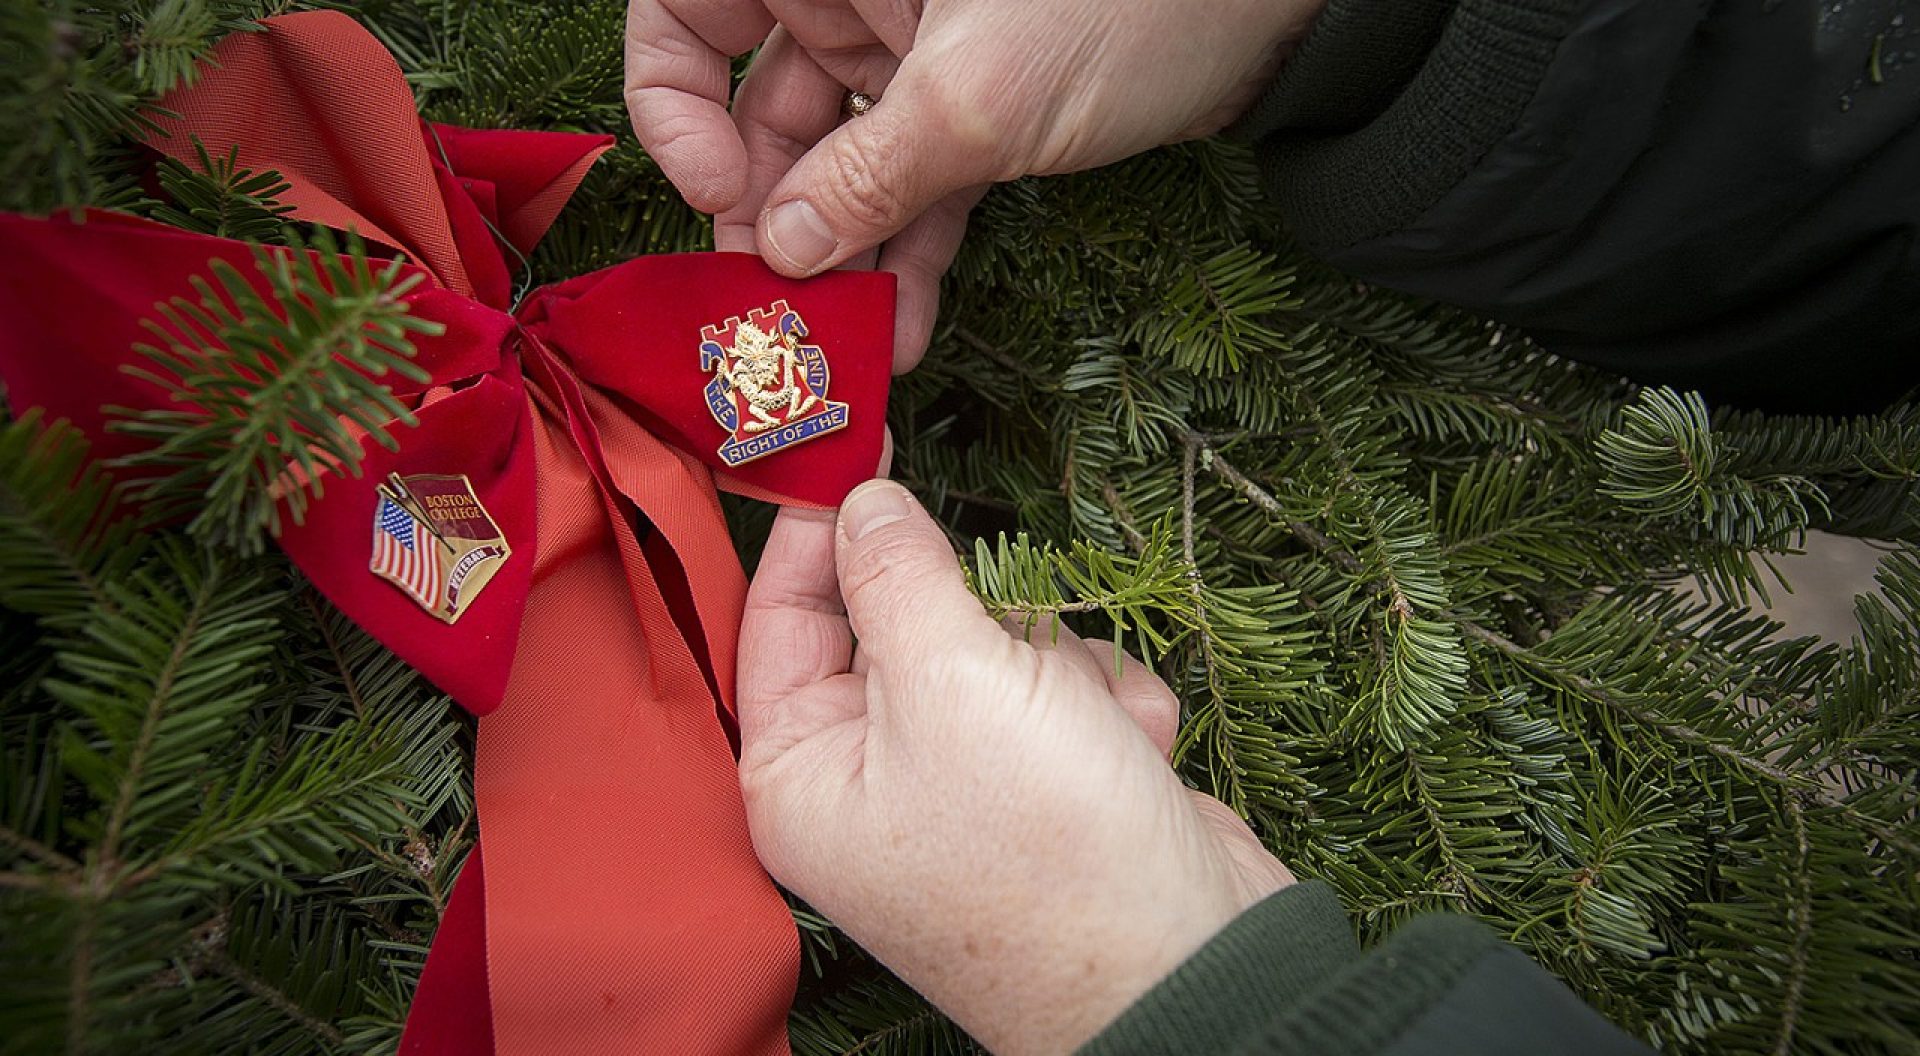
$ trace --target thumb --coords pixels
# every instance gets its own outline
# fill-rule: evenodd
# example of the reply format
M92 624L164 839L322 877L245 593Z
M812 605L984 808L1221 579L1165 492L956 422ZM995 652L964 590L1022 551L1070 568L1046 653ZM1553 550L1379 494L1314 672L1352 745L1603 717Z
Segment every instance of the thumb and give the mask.
M804 155L772 191L756 225L762 255L775 270L797 278L815 274L883 242L952 193L997 178L999 142L979 117L967 118L969 108L954 102L951 90L927 91L910 72L911 55L881 101L865 114L846 121Z
M973 649L1006 644L1006 635L967 588L958 561L940 528L902 486L888 480L873 480L850 493L840 512L836 554L841 594L851 626L863 652L876 669L907 673L922 671L934 657L978 654Z

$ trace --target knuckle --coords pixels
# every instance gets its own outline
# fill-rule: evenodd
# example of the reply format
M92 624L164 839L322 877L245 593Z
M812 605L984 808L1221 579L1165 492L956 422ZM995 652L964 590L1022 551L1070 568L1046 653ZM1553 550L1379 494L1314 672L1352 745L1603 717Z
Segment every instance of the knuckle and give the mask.
M704 56L697 46L674 36L652 32L645 27L629 23L625 38L625 85L629 91L674 82L700 73Z
M764 828L763 821L767 821L771 810L770 797L775 787L768 777L768 771L776 758L756 750L749 750L744 747L737 767L743 800L751 829L757 837Z
M814 146L815 141L803 138L766 122L750 122L743 129L743 136L748 138L755 148L754 156L784 158L790 162L803 156Z
M966 696L1010 702L1039 700L1052 689L1053 677L1035 649L1003 632L968 639L963 648L952 648L941 642L930 653L930 665L943 676L943 684Z
M793 886L803 878L802 863L777 816L777 808L770 801L763 783L743 781L743 799L748 813L749 835L756 855L771 876L783 884Z
M1008 672L1014 680L1010 691L1041 706L1053 701L1071 698L1083 689L1081 672L1067 664L1036 662L1023 670Z
M743 805L747 816L749 834L757 854L771 873L783 882L790 882L806 863L806 843L795 836L815 830L813 809L804 783L795 781L781 757L749 759L743 756L740 778Z
M848 563L841 576L842 594L850 610L861 611L870 616L895 611L910 600L914 592L915 568L919 565L917 541L901 533L882 530Z
M1163 718L1170 724L1177 725L1181 709L1181 702L1178 696L1162 681L1156 678L1151 681L1147 696L1154 713Z
M937 80L920 89L919 108L922 114L921 121L950 144L956 156L972 158L992 157L999 150L1008 118L995 103L999 93L980 91L967 81L955 78Z
M1145 705L1145 724L1151 734L1164 735L1169 738L1178 731L1180 723L1180 705L1178 699L1168 692L1154 695Z
M805 25L811 22L818 22L824 17L841 17L847 13L845 0L788 0L779 8L785 22Z
M857 224L867 228L892 227L905 215L906 199L884 162L889 148L872 134L855 132L837 139L828 161L832 167L831 196L841 212ZM853 129L862 127L858 121L846 127Z
M642 113L637 116L636 130L642 141L642 146L653 155L689 152L688 148L696 146L707 129L703 123L683 115L650 116Z
M768 576L754 582L745 599L743 611L749 617L784 615L796 612L827 618L844 616L844 609L837 597L825 595L813 587Z
M1033 104L1034 92L1042 89L1014 58L971 52L950 56L941 64L953 74L916 79L910 88L917 134L944 145L944 154L965 170L955 186L1009 179L1025 174L1025 166L1015 159L1029 153L1038 115Z

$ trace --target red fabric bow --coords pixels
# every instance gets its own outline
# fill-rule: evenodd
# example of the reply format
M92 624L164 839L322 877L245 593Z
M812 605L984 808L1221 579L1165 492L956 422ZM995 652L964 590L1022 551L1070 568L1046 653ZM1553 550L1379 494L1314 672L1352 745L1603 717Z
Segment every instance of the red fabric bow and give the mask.
M242 166L280 171L293 217L347 230L403 253L428 279L407 296L410 310L447 328L416 343L429 380L394 390L417 407L418 427L397 429L397 453L369 444L361 477L329 477L324 494L279 541L290 557L334 604L482 719L475 781L487 862L476 849L449 904L402 1042L403 1053L782 1052L798 954L791 916L750 850L730 746L735 636L746 583L718 507L715 484L759 497L827 506L872 473L880 457L893 328L891 276L841 271L799 283L777 277L749 254L696 254L642 258L535 292L509 315L512 273L500 241L527 255L611 138L422 125L397 64L361 26L336 12L279 16L216 47L197 85L168 96L153 147L191 164L195 136L217 157L237 144ZM83 427L104 457L128 452L132 440L104 430L102 406L158 407L165 394L126 371L143 320L219 257L252 275L249 247L99 212L82 222L0 216L0 372L15 410L40 406ZM730 468L717 452L733 436L708 406L702 332L783 301L832 368L808 367L817 396L847 405L845 426ZM369 568L369 541L388 474L463 475L514 551L454 623L443 622Z

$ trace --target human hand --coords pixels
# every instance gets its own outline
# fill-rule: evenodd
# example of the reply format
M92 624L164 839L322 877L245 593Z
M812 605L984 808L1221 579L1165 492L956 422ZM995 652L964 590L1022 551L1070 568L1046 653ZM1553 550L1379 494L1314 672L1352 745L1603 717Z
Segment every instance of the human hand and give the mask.
M1291 874L1222 803L1182 785L1164 759L1177 725L1177 703L1168 688L1131 656L1116 672L1113 643L1086 642L1044 621L1029 635L993 620L970 593L943 533L902 487L875 480L852 493L839 513L786 509L779 515L748 597L740 641L741 780L755 849L774 877L819 910L996 1053L1065 1053L1087 1040L1248 906L1292 882Z
M924 351L937 308L937 282L957 250L970 208L992 181L1089 169L1168 142L1213 133L1244 111L1323 6L1326 0L854 0L631 0L627 39L627 99L640 140L692 205L717 214L716 245L723 249L757 249L776 270L798 277L854 261L883 243L876 262L900 278L896 370L911 369ZM729 57L764 45L728 115ZM866 116L842 123L839 104L849 88L881 100Z

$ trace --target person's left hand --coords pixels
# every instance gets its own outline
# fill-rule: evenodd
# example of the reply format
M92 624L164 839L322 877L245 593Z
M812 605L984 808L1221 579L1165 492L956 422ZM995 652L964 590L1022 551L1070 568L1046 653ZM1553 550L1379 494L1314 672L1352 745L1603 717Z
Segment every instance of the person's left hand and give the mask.
M716 251L759 253L755 227L769 195L801 157L845 119L841 107L850 84L878 97L912 43L920 5L883 0L631 0L626 37L627 98L634 125L644 146L692 207L715 215ZM861 252L840 266L885 270L899 277L895 349L896 373L911 369L924 353L938 313L938 283L964 237L967 215L987 189L984 184L942 200L878 248ZM760 49L729 110L730 57Z
M1247 907L1293 881L1290 873L1223 803L1185 786L1166 763L1179 711L1173 694L1140 662L1044 622L1031 633L995 622L969 591L943 532L899 484L874 480L850 495L841 513L781 510L747 598L739 651L740 774L754 846L773 876L824 914L996 1053L1060 1053L1079 1046Z
M692 206L717 214L716 243L721 250L758 250L776 271L799 278L836 266L878 266L899 276L895 372L911 369L926 348L938 303L938 282L964 236L967 213L991 182L1098 167L1158 145L1217 132L1246 109L1317 16L1326 0L876 0L631 0L627 41L627 99L640 141ZM754 47L765 40L728 112L729 59ZM849 87L879 100L867 116L843 123L839 107Z

